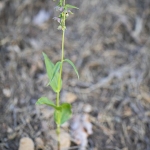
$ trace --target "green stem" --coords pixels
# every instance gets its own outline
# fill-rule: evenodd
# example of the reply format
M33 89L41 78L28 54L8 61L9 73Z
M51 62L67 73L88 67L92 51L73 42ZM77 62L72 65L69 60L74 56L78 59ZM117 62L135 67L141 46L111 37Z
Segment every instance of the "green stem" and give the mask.
M64 47L65 33L65 18L66 20L65 16L65 12L63 15L63 20L62 21L63 25L62 30L62 48L61 61L61 65L59 75L58 84L60 90L61 83L62 73L62 72L64 57ZM57 125L57 130L56 128L58 143L58 150L60 150L60 125ZM56 104L58 108L60 105L60 91L58 91L57 94ZM65 0L63 2L63 6L65 6Z

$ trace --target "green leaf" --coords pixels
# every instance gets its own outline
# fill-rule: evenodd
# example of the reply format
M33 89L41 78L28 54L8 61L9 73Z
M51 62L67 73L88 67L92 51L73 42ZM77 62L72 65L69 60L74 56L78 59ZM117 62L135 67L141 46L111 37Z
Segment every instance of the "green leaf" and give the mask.
M43 52L44 59L46 68L47 74L49 78L50 79L51 79L53 74L52 75L52 71L54 67L54 65L50 60L47 55Z
M71 60L67 59L64 60L64 61L69 63L73 68L75 72L77 75L77 76L79 80L79 75L77 70L75 66Z
M58 72L60 68L61 64L60 60L59 62L57 62L53 69L53 73L52 78L50 82L52 82L54 78Z
M44 104L52 107L56 109L57 109L56 105L50 100L46 97L41 97L41 99L40 97L36 103L37 105L41 105Z
M63 2L63 0L60 0L59 5L62 6Z
M54 115L54 119L56 123L56 124L61 125L70 119L70 118L72 114L71 107L71 105L67 103L63 103L61 106L57 107L57 110L55 110Z
M54 64L53 64L45 53L43 53L45 64L47 73L49 80L50 81L48 85L50 85L54 92L57 92L55 93L59 92L62 86L59 87L58 83L59 75L57 72L55 76L54 74L54 79L53 77L53 74ZM62 79L60 82L61 84L59 85L62 85ZM53 80L52 81L52 77L53 79Z
M75 6L68 4L67 5L66 3L65 8L71 8L80 9Z
M71 107L71 105L67 103L63 103L61 106L61 114L60 125L61 125L70 119L72 114Z

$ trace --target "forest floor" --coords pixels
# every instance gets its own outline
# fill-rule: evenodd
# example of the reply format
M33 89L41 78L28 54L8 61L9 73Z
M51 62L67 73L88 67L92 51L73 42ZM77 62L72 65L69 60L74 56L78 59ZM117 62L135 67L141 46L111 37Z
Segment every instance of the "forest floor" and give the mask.
M61 93L61 98L62 102L68 102L72 103L73 109L73 116L81 116L88 115L89 122L92 126L93 133L88 138L87 150L150 150L150 0L128 0L124 1L118 0L79 0L77 1L69 0L67 2L80 8L77 10L72 10L74 14L69 16L67 20L67 27L65 40L65 58L71 59L76 65L80 75L79 81L71 67L67 65L64 66L63 77L63 89ZM43 150L55 150L56 148L51 139L52 130L56 128L53 119L53 113L52 109L45 106L40 107L35 105L38 98L42 96L46 96L55 101L55 95L50 88L46 86L48 82L42 54L44 51L54 63L61 58L61 31L57 30L58 23L52 19L58 14L54 9L56 2L49 0L6 0L0 2L0 150L18 150L19 142L22 137L29 137L35 142L37 137L40 137L44 143ZM71 136L71 129L72 123L70 121L61 128ZM70 148L78 150L79 145L71 138L71 144ZM84 143L81 139L80 143Z

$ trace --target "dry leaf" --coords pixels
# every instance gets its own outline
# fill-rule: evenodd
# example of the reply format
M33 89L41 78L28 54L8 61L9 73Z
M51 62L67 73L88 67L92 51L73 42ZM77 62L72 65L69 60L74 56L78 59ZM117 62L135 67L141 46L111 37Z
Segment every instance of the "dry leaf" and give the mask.
M73 140L76 144L80 145L82 149L86 148L86 147L88 143L88 136L92 134L93 133L92 129L92 125L89 119L89 115L87 114L83 114L85 115L80 115L74 116L71 122L71 126L70 124L71 129L71 133Z

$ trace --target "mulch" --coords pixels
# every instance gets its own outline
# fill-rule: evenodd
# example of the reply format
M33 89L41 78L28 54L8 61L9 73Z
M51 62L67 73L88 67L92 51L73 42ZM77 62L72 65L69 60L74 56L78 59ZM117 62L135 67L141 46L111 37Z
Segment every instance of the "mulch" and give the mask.
M90 1L84 0L75 1L71 0L67 2L80 8L79 10L72 10L74 14L69 16L67 23L67 27L65 40L65 57L71 59L77 67L80 75L79 81L70 66L64 64L63 79L63 89L60 96L63 97L63 93L68 92L74 93L77 97L73 104L73 114L84 114L83 108L88 102L92 107L92 111L89 113L93 127L93 134L88 138L89 143L87 147L88 150L150 150L150 54L150 0L128 0L124 1L116 0L94 0ZM27 0L23 1L19 0L7 0L5 1L0 1L0 150L17 150L21 137L28 136L34 140L37 137L41 137L44 141L46 150L54 149L52 145L45 135L46 134L43 128L43 124L48 123L48 130L54 130L56 126L51 115L46 119L41 116L40 109L35 104L38 98L44 95L55 101L55 95L50 88L46 86L48 80L44 66L42 54L43 50L48 55L53 62L59 61L61 54L61 31L57 30L57 22L51 19L59 14L54 9L56 3L51 0ZM41 10L46 11L50 18L40 23L34 22L35 18Z

